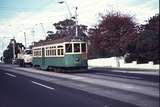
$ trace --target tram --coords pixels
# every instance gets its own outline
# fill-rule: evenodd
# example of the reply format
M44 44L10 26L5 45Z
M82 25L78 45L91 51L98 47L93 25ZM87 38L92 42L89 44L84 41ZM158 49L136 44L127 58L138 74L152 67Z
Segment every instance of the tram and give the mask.
M33 53L33 57L32 62L33 66L38 67L39 67L42 69L46 70L50 68L57 69L85 69L88 67L87 60L87 43L86 41L78 40L74 40L62 38L60 39L53 40L47 41L43 41L35 43L35 44L32 49Z

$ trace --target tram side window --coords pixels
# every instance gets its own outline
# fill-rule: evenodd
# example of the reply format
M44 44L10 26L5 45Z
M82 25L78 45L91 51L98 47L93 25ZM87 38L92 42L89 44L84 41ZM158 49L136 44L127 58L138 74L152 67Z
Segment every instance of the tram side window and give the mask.
M58 49L58 55L64 55L63 49Z
M50 50L48 50L48 56L50 56Z
M40 50L39 53L40 51L40 56L42 56L42 52Z
M34 49L34 54L32 55L36 56L36 51Z
M54 55L56 55L56 48L54 51Z
M61 55L64 55L63 49L61 49Z
M66 53L67 52L72 52L72 44L65 44Z
M86 43L82 43L81 45L82 49L82 52L86 52Z
M75 43L74 46L74 52L80 52L80 44L79 43Z
M46 50L46 56L48 56L48 50Z
M56 50L54 48L52 51L52 55L56 55Z
M49 56L52 55L51 50L49 50Z
M58 51L58 55L61 55L60 50L59 48Z

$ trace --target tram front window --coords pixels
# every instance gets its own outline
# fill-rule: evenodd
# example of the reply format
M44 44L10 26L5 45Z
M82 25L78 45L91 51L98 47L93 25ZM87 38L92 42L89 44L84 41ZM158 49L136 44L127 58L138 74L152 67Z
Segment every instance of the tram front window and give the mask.
M86 43L83 43L81 44L82 52L86 52Z
M32 50L25 50L25 54L32 54Z
M65 44L66 53L72 52L72 44Z
M80 44L79 43L75 43L74 46L74 52L80 52Z

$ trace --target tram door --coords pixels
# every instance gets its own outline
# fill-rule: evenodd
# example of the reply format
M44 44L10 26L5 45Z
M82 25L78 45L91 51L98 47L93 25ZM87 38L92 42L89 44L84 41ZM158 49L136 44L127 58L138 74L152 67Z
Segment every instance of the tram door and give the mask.
M45 67L45 50L46 49L42 48L42 67Z

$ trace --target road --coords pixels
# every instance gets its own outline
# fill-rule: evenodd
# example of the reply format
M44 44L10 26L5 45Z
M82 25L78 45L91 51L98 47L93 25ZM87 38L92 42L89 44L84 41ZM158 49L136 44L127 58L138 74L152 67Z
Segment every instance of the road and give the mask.
M132 105L124 103L113 100L108 99L98 96L87 93L69 88L68 88L54 84L52 84L39 80L32 78L27 77L13 73L8 72L0 70L0 107L128 107L137 107Z
M30 73L26 73L27 70L34 71L33 69L27 68L23 68L24 70L22 72L21 68L15 69L15 71L13 67L4 67L1 64L0 69L0 107L58 107L139 107L137 106L146 107L159 107L159 95L157 95L159 87L158 81L153 81L149 79L149 81L143 76L144 78L137 77L118 74L108 74L104 72L82 73L68 73L70 74L46 72L48 74L52 74L52 76L44 76L37 74Z

